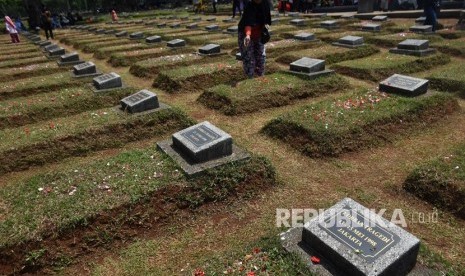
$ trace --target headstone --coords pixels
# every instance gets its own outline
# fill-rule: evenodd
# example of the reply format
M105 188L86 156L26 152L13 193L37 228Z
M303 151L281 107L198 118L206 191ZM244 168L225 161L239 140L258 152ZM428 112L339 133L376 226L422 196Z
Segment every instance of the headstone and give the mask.
M58 57L65 54L65 49L61 47L56 47L58 48L53 48L47 51L49 56L52 57Z
M41 40L40 36L34 35L32 36L29 37L29 38L32 42L36 42Z
M192 21L197 22L202 20L201 17L196 17L192 18Z
M294 34L294 39L302 41L308 41L315 40L315 35L312 33L307 33L303 32L305 33L299 33L295 35Z
M148 43L154 43L161 42L162 40L160 36L154 35L156 36L153 36L147 37L145 41Z
M220 45L216 44L208 44L200 48L199 49L199 53L202 54L206 55L219 54L220 52Z
M207 121L201 123L180 131L172 135L173 147L180 151L191 160L196 163L201 163L232 154L232 143L233 145L232 137L227 133L218 128Z
M193 23L186 25L186 28L189 29L194 29L198 28L198 24L196 23Z
M304 26L306 25L306 21L303 19L293 19L288 22L291 24L297 26Z
M128 32L126 31L122 31L117 33L114 35L117 37L124 37L128 35Z
M367 275L371 276L394 275L407 275L415 266L420 246L420 240L400 227L390 222L369 209L349 198L345 198L330 208L325 210L305 224L303 228L293 228L281 235L281 242L288 251L294 252L302 256L306 262L310 261L309 251L314 256L319 256L327 265L317 267L313 265L313 269L321 269L319 274L330 275L349 275L358 276Z
M99 28L95 27L92 27L87 30L90 32L94 32Z
M216 21L216 17L210 17L212 18L207 18L206 21L211 22Z
M106 30L104 29L98 29L94 32L97 34L104 34Z
M219 30L219 26L215 24L211 25L209 25L204 28L208 31L215 31Z
M334 29L338 27L337 21L333 20L327 20L322 22L321 21L320 26L323 28L330 29Z
M415 23L421 24L425 24L424 23L426 19L426 17L422 16L424 17L418 17L415 21Z
M181 39L173 39L175 40L168 41L167 44L168 47L173 48L182 47L186 45L186 44L185 40Z
M51 41L45 40L47 41L41 41L36 45L39 45L39 47L44 48L44 47L52 44Z
M81 76L97 74L97 72L95 64L92 62L87 62L73 66L73 72L75 76Z
M48 52L53 49L59 48L59 45L55 44L50 44L44 47L44 49L45 52Z
M143 32L133 32L135 33L131 33L129 37L131 39L142 39L144 36Z
M353 19L355 17L354 14L345 14L340 17L342 19Z
M225 23L230 23L235 21L235 19L231 17L230 18L224 19L221 21Z
M362 25L362 31L364 31L379 32L381 29L381 25L379 24L373 24L369 23L369 24Z
M118 31L117 30L111 29L112 30L107 30L103 33L109 35L110 34L114 34Z
M60 61L63 62L74 62L79 61L79 54L77 52L73 52L71 53L70 53L60 56Z
M148 90L144 89L134 94L122 99L120 103L122 109L130 113L138 113L157 108L160 106L159 103L158 98L156 94Z
M349 35L341 38L336 42L332 43L332 45L344 47L349 48L353 48L360 47L364 45L364 41L363 37Z
M293 17L299 17L300 16L299 12L290 12L289 11L288 16Z
M158 23L157 26L158 28L162 28L166 27L166 23Z
M182 25L178 22L177 22L170 24L170 28L178 28Z
M325 69L325 62L324 60L316 59L305 57L291 63L290 66L290 70L295 72L312 73L322 71Z
M429 41L427 40L412 39L408 39L401 42L397 45L397 48L394 48L389 50L391 53L407 55L418 56L424 56L435 53L436 51L435 49L429 48Z
M236 25L234 26L228 27L226 31L228 33L233 34L237 34L238 32L238 26Z
M411 26L409 29L409 31L417 33L432 33L432 26L430 25L414 25L416 26Z
M372 21L386 21L388 20L388 16L378 15L379 16L374 16L372 19Z
M427 92L429 80L417 78L398 74L394 74L388 78L383 81L379 83L379 90L383 92L403 95L404 96L414 97L425 93Z
M122 87L122 82L121 77L117 74L113 72L106 74L94 78L93 80L93 84L96 89L99 90L109 89L118 88Z

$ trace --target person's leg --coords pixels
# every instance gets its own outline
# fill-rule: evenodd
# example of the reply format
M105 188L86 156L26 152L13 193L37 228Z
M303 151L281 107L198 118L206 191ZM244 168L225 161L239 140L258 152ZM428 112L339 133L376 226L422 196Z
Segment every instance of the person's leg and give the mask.
M432 25L434 30L435 20L435 15L433 7L430 7L428 6L424 8L424 14L426 18L424 22L424 25Z
M20 42L18 34L16 33L17 34L13 34L14 42L12 43L19 43Z
M44 29L47 41L49 38L49 36L48 29Z
M236 6L236 1L233 1L233 16L232 17L234 18L236 13L237 5Z
M14 43L15 43L14 34L10 34L11 42Z
M253 46L253 54L255 62L255 75L259 76L263 76L265 71L265 45L257 41Z
M53 31L50 27L49 32L50 30L50 35L51 39L54 39Z
M241 32L240 32L238 36L238 41L239 49L240 51L243 64L243 68L244 72L249 78L253 78L254 73L255 65L253 46L254 41L250 41L248 47L244 47L244 42L245 34Z

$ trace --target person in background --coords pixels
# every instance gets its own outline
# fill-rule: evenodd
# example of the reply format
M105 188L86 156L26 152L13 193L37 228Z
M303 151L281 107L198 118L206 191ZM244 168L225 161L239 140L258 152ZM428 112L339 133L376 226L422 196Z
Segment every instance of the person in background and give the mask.
M217 0L212 0L213 12L213 13L217 13L216 4L217 4Z
M41 20L42 28L43 28L45 32L46 38L48 41L49 37L54 40L54 37L52 29L53 29L52 23L52 19L51 12L47 9L43 9L45 10L42 14Z
M249 78L253 78L255 76L263 76L265 71L265 45L260 41L262 32L264 28L271 24L271 19L270 8L267 0L252 0L246 4L243 15L238 25L238 42L243 64L243 68L245 73Z
M21 17L19 16L17 16L15 20L16 31L17 29L18 33L21 33L22 31L26 31L26 28L22 22Z
M117 22L118 21L118 17L115 10L112 10L111 13L111 17L113 22Z
M425 0L424 3L424 14L426 18L424 22L424 25L431 25L432 27L432 31L435 32L437 27L437 13L439 12L440 4L440 0Z
M14 22L13 22L9 16L5 16L5 21L6 29L9 33L11 38L12 43L18 43L20 42L17 29Z
M239 0L233 0L233 14L232 18L234 18L236 14L236 10L240 11L239 12L239 16L242 16L242 14L241 1Z

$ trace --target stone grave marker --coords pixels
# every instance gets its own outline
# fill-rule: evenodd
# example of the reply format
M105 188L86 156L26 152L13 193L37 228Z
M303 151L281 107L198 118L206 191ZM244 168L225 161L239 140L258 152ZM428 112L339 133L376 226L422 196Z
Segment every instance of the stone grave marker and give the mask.
M355 18L354 14L345 14L340 17L342 19L351 19Z
M315 40L315 35L312 33L308 33L302 32L304 33L299 33L295 35L294 34L294 39L301 41L311 41Z
M186 28L189 29L197 29L198 28L198 24L196 23L193 23L186 25Z
M34 35L32 36L30 36L29 39L30 41L35 42L41 41L41 40L40 36Z
M108 89L121 88L122 86L122 82L121 77L117 74L113 72L106 74L94 78L93 81L93 85L96 89L97 90L104 90Z
M73 52L71 53L70 53L60 56L60 60L56 63L60 66L73 65L77 64L84 63L84 61L80 60L79 55L77 52Z
M212 18L207 18L206 20L207 22L211 22L216 21L216 17L210 17Z
M155 109L160 107L157 95L149 90L144 89L123 99L120 101L121 107L124 111L131 113L137 113Z
M65 49L61 47L57 46L59 47L53 48L47 51L48 56L46 57L53 58L58 58L62 55L65 55Z
M325 62L324 60L316 59L305 57L291 63L290 64L290 72L294 74L305 75L309 77L314 78L321 76L332 74L335 72L332 70L326 70L325 67Z
M424 23L426 19L426 17L422 16L423 17L418 17L415 21L415 23L421 24L425 24Z
M122 31L117 33L114 35L117 37L124 37L128 35L128 32L126 31Z
M104 29L98 29L94 32L97 34L103 34L107 31Z
M300 13L298 12L290 12L289 11L288 16L293 17L299 17L300 15Z
M432 33L432 26L430 25L414 25L416 26L411 26L409 29L409 31L417 33Z
M302 257L306 263L310 263L310 256L322 256L322 265L310 265L310 269L319 275L349 275L357 276L368 275L372 276L391 275L407 275L415 266L420 246L420 240L400 227L385 219L369 209L349 198L345 198L330 208L325 210L309 221L305 223L303 227L296 227L286 232L281 234L281 242L288 251L296 253Z
M202 18L200 17L195 17L191 19L193 20L191 21L197 22L202 20Z
M406 39L398 44L397 47L389 50L391 53L407 55L418 56L424 56L435 53L436 51L435 49L431 48L429 48L429 41L427 40L411 39Z
M166 27L167 24L165 23L158 23L157 26L158 28L162 28Z
M376 16L375 15L372 19L372 21L386 21L388 20L388 16L380 15Z
M167 46L171 48L176 48L185 46L186 44L185 40L181 39L175 39L167 42Z
M181 23L177 22L170 24L170 28L179 28L181 25Z
M145 41L148 43L157 43L162 41L161 37L156 35L155 36L151 36L146 38Z
M221 49L220 45L216 44L208 44L204 46L200 48L199 49L199 53L203 55L210 55L219 54Z
M134 32L130 34L129 37L131 39L143 39L144 37L144 36L143 32Z
M114 29L110 29L112 30L107 30L103 33L109 35L114 34L118 31Z
M228 27L226 31L228 33L233 34L237 34L238 32L238 26L236 25L234 26Z
M323 28L330 29L334 29L338 28L338 26L337 21L333 20L328 20L320 22L320 26Z
M44 47L44 51L47 52L53 49L59 48L59 45L55 44L50 44Z
M224 19L223 18L222 22L227 23L235 22L235 19L231 17L230 18Z
M383 92L397 94L412 97L417 96L423 94L427 92L429 80L417 78L398 74L395 74L379 83L379 90Z
M45 40L47 41L39 41L37 45L42 48L44 48L44 47L52 44L51 41Z
M332 45L337 46L349 48L354 48L364 46L364 41L363 37L349 35L341 38L336 42L332 43Z
M219 26L215 24L211 24L213 25L209 25L204 28L208 31L217 31L219 30Z
M100 74L97 70L95 64L92 62L83 62L85 63L78 64L73 67L73 71L72 76L76 78L88 77L93 76L100 75Z
M92 27L87 30L90 32L94 32L99 28L95 27Z
M366 31L377 32L381 31L381 26L380 24L376 24L368 23L370 24L366 24L362 25L362 31Z
M306 21L303 19L293 19L288 22L291 24L297 26L304 26L306 25Z

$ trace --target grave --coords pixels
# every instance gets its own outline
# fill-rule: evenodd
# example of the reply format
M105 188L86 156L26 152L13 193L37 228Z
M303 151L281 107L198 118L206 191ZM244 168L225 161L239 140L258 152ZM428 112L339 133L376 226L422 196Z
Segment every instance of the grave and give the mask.
M325 62L324 60L316 59L305 57L291 63L290 64L290 72L294 74L305 75L309 77L314 78L326 75L332 74L335 72L332 70L325 70Z
M151 36L146 38L145 41L148 43L157 43L162 41L161 37L156 35L155 36Z
M235 19L231 17L230 18L224 19L223 18L222 22L227 23L235 22Z
M293 17L299 17L300 16L299 12L290 12L289 11L288 16Z
M342 19L354 19L355 18L354 14L345 14L340 17Z
M167 24L165 23L158 23L157 26L158 28L162 28L166 27Z
M36 35L32 35L34 36L30 36L29 39L30 40L33 42L37 42L42 40L41 39L40 36Z
M61 47L57 46L59 47L52 48L49 50L47 50L47 58L53 59L58 58L62 55L65 55L65 49Z
M354 36L349 35L341 38L336 42L333 42L332 45L337 46L349 48L354 48L364 46L364 37Z
M135 33L131 33L129 36L130 39L135 39L133 40L139 39L143 39L144 37L144 36L143 32L133 32Z
M226 30L227 33L233 34L237 34L238 32L238 26L236 25L234 26L228 27Z
M99 28L95 27L92 27L87 30L90 32L94 32Z
M177 22L170 24L170 28L178 28L182 25L178 22Z
M80 60L79 55L77 52L73 52L71 53L70 53L60 56L60 60L56 62L59 66L63 66L74 65L84 63L84 61Z
M293 19L288 22L292 25L299 26L304 26L306 25L306 21L303 19Z
M101 73L97 71L95 64L92 62L85 62L74 66L73 69L72 73L72 77L77 78L92 77L96 76L101 75Z
M432 26L430 25L414 25L409 28L409 31L417 33L432 33Z
M425 56L431 54L435 54L436 50L437 49L429 48L429 41L427 40L412 39L408 39L399 43L396 48L393 48L389 50L389 52L397 54L409 55L416 56Z
M36 46L37 45L42 48L44 48L44 47L52 44L51 41L45 40L47 41L42 41L36 42Z
M117 37L124 37L128 35L128 32L126 31L122 31L117 33L114 35Z
M186 28L189 29L197 29L198 28L198 24L196 23L193 23L186 25Z
M303 32L305 33L299 33L295 35L294 34L294 39L301 41L315 41L315 35L312 33L307 33Z
M379 90L382 92L397 94L410 97L418 96L427 92L429 80L417 78L398 74L395 74L379 83Z
M197 22L202 20L202 18L200 17L195 17L191 19L193 20L191 21Z
M103 33L109 35L111 34L115 34L117 31L118 30L111 29L112 30L108 30Z
M207 18L206 20L207 22L211 22L216 21L216 17L210 17L212 18Z
M104 34L106 30L104 29L98 29L94 32L97 34Z
M167 47L174 48L182 47L186 45L186 44L185 40L181 39L175 39L167 42Z
M94 78L93 81L93 85L96 90L93 91L95 92L111 89L120 88L122 87L122 82L121 77L117 74L113 72L106 74Z
M124 98L120 101L121 109L130 113L138 113L154 109L161 107L160 106L157 95L149 90L144 89L136 93Z
M203 122L180 131L173 134L170 140L161 141L157 143L158 148L162 150L177 162L186 174L191 176L199 173L206 169L215 167L230 162L249 158L249 154L234 145L230 135L207 121Z
M46 46L45 46L43 50L46 54L47 53L51 50L55 49L59 47L59 45L55 44L50 44Z
M205 27L205 30L210 31L216 31L220 30L218 25L214 24L213 25L209 25Z
M338 28L338 26L337 21L333 20L328 20L320 22L320 26L323 28L330 29L334 29Z
M362 31L378 32L381 31L381 25L379 24L374 24L370 23L368 24L362 25Z
M199 49L199 54L204 55L211 55L220 54L220 49L221 49L220 45L216 44L208 44L200 48Z
M386 21L388 20L388 16L380 15L376 16L375 15L372 19L372 21Z
M415 23L421 24L425 24L424 23L426 19L426 17L422 16L423 17L418 17L415 21Z
M298 254L316 275L350 275L357 276L368 275L372 276L391 275L407 275L415 266L420 246L420 240L400 227L390 222L364 206L349 198L345 198L330 208L325 210L300 227L292 228L280 235L281 243L286 250ZM321 257L321 265L315 265L310 261L311 256Z

